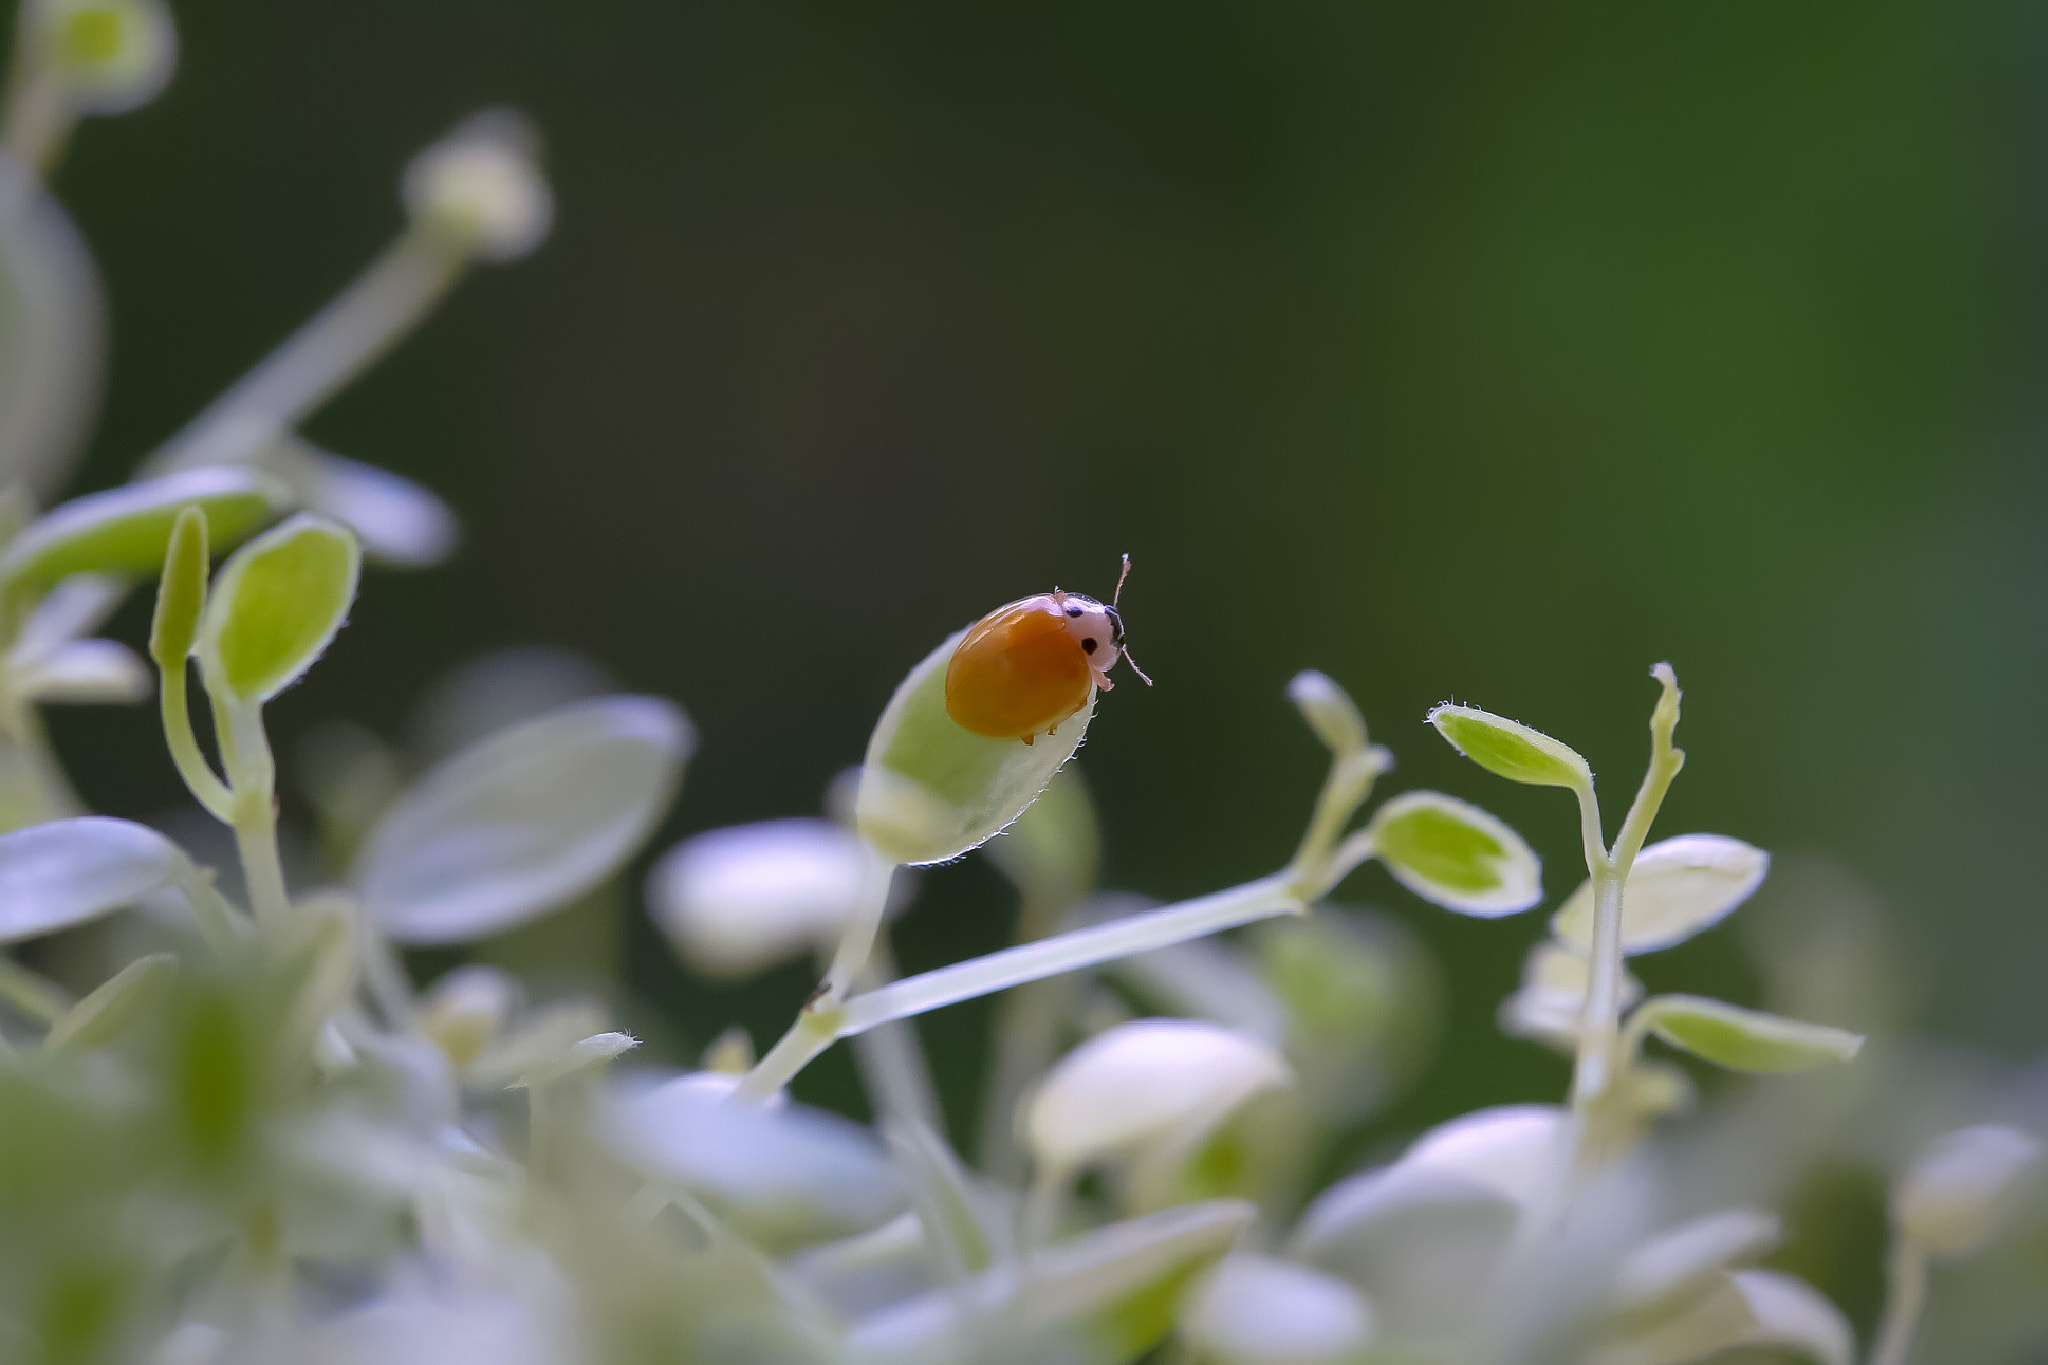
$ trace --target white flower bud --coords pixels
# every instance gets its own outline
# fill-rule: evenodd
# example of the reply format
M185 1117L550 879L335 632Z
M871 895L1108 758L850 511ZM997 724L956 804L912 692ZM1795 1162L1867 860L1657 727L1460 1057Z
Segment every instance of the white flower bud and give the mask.
M2041 1142L2030 1135L2003 1125L1985 1125L1954 1131L1937 1140L1910 1171L1893 1196L1893 1218L1902 1234L1938 1257L1958 1257L1976 1252L1991 1238L2014 1189L2041 1156Z
M509 261L532 251L544 240L553 221L553 195L537 164L537 140L525 118L511 111L496 108L470 117L443 139L419 153L405 170L402 198L416 222L433 227L467 243L484 259Z
M1048 1075L1028 1107L1028 1137L1038 1160L1054 1170L1074 1170L1102 1159L1125 1155L1161 1137L1183 1144L1220 1121L1258 1091L1291 1083L1291 1071L1272 1046L1246 1035L1194 1020L1157 1018L1130 1021L1093 1038L1066 1056Z

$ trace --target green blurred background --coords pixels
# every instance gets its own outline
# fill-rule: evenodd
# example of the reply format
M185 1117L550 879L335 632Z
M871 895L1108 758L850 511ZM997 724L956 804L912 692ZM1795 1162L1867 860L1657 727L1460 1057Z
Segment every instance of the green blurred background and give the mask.
M286 735L341 713L393 734L434 677L483 647L545 641L587 650L629 686L683 700L704 736L669 833L813 809L908 665L993 604L1054 585L1106 593L1122 550L1138 563L1125 603L1137 655L1159 681L1106 699L1083 756L1105 820L1108 883L1166 898L1205 891L1276 867L1298 834L1322 761L1281 691L1307 665L1343 680L1402 763L1393 784L1440 786L1508 817L1545 853L1551 905L1577 882L1575 819L1561 794L1513 789L1458 761L1421 723L1428 704L1455 697L1540 725L1590 756L1617 817L1641 771L1654 660L1671 659L1687 688L1687 767L1663 823L1834 858L1871 886L1925 982L1928 1029L2017 1057L2043 1048L2044 634L2043 68L2048 12L2019 4L1407 5L1348 3L1041 5L216 0L180 5L183 63L167 95L138 115L87 125L57 184L100 259L114 304L110 405L77 488L106 486L301 320L397 230L396 174L409 154L482 103L514 103L541 123L561 204L556 234L534 259L478 275L425 329L309 425L315 440L427 482L465 514L467 545L448 568L370 577L352 625L312 679L273 708ZM1399 1120L1560 1091L1563 1065L1491 1025L1539 919L1470 923L1420 905L1370 870L1343 897L1383 904L1429 939L1445 964L1449 1053ZM743 990L689 983L643 926L627 940L635 989L671 1012L679 1051L738 1016L766 1043L811 984L796 967ZM147 711L61 715L57 735L96 805L148 814L178 795ZM897 944L913 969L1002 942L1013 909L995 874L977 861L932 875ZM1645 967L1651 982L1755 998L1754 973L1726 928ZM938 1065L963 1097L985 1014L971 1006L927 1022ZM827 1100L852 1091L843 1061L805 1082Z

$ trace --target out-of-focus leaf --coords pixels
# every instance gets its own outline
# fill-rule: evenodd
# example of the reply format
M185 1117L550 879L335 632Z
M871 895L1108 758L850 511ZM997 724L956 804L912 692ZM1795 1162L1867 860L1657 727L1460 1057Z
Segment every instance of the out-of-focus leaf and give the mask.
M1289 683L1288 695L1318 738L1335 756L1342 756L1364 750L1367 744L1367 729L1361 713L1347 692L1330 678L1316 670L1306 670L1296 675Z
M1363 1296L1346 1281L1299 1264L1244 1252L1225 1257L1192 1291L1180 1323L1181 1335L1202 1361L1222 1365L1357 1365L1372 1340L1372 1311Z
M1081 743L1093 715L1094 693L1078 713L1059 724L1057 734L1039 736L1033 745L975 734L954 721L945 707L945 673L965 630L947 639L915 667L896 690L871 735L856 803L858 829L882 854L901 864L945 863L982 844L1012 822L1036 799Z
M699 972L716 977L742 977L833 941L858 906L870 874L870 855L856 834L828 821L800 817L708 831L683 841L658 860L648 875L647 896L651 914L687 963Z
M607 877L636 850L666 809L695 740L682 711L660 698L621 696L577 704L493 735L437 765L388 809L356 862L356 882L370 915L391 937L406 943L455 943L498 933L577 897Z
M1056 905L1076 904L1094 891L1099 853L1099 828L1094 804L1078 766L1071 763L1058 772L1040 796L1006 829L982 846L982 851L1025 896Z
M1110 1225L1033 1256L1026 1272L1013 1265L998 1266L957 1290L928 1292L857 1322L846 1340L847 1365L965 1365L969 1362L1057 1362L1061 1365L1116 1365L1135 1360L1167 1335L1191 1281L1226 1252L1252 1220L1253 1207L1235 1200L1188 1205Z
M1802 1022L1733 1006L1721 1001L1686 995L1654 996L1639 1008L1646 1026L1665 1041L1723 1067L1747 1072L1770 1073L1795 1072L1854 1058L1864 1042L1863 1036L1832 1027Z
M1703 1216L1662 1233L1631 1252L1618 1271L1614 1293L1616 1304L1624 1312L1637 1314L1676 1307L1700 1295L1719 1282L1721 1272L1755 1260L1773 1250L1781 1240L1781 1222L1773 1213L1738 1207Z
M1481 809L1447 796L1427 791L1405 793L1386 802L1374 813L1370 826L1375 853L1391 874L1412 892L1448 910L1483 918L1494 918L1525 910L1541 900L1540 861L1513 829Z
M1253 1037L1200 1021L1164 1018L1135 1020L1117 1026L1077 1047L1055 1066L1030 1102L1027 1121L1030 1144L1038 1160L1050 1168L1070 1171L1102 1159L1125 1155L1153 1141L1196 1137L1260 1090L1289 1083L1292 1073L1272 1046Z
M1741 841L1720 835L1694 834L1670 838L1641 850L1625 884L1622 920L1623 952L1631 955L1670 948L1721 921L1752 894L1767 873L1770 855ZM1584 881L1553 918L1553 933L1581 956L1591 951L1594 911L1592 884Z
M246 468L213 467L190 470L89 495L64 503L26 529L0 553L0 581L19 588L47 588L76 573L94 573L130 578L155 578L165 557L176 518L186 506L197 505L206 515L210 538L216 550L235 544L275 517L289 502L289 492L270 475Z
M11 156L0 151L0 487L19 484L47 496L60 486L86 431L100 391L103 360L104 309L98 276L89 254L65 212L34 175Z
M18 695L44 702L84 704L124 704L142 701L152 695L155 680L151 669L126 645L106 639L71 641L16 674L13 684Z
M1819 1365L1851 1365L1854 1349L1853 1331L1834 1304L1801 1280L1771 1271L1747 1270L1724 1275L1680 1313L1593 1355L1594 1365L1684 1365L1744 1347L1786 1352Z
M77 1003L53 1024L43 1043L46 1053L83 1052L107 1045L163 996L177 970L177 960L173 954L159 953L137 959Z
M2040 1160L2043 1145L2036 1137L2006 1125L1981 1125L1945 1134L1919 1159L1895 1191L1892 1217L1902 1233L1937 1256L1958 1257L1974 1253L1993 1237L2019 1183Z
M771 1250L835 1238L877 1227L904 1209L904 1189L881 1147L867 1130L829 1113L796 1104L758 1105L727 1100L737 1078L698 1072L623 1099L612 1107L609 1127L620 1154L654 1181L674 1183L693 1192L733 1227Z
M0 942L14 942L76 925L136 902L172 882L184 865L184 855L162 834L134 822L106 817L90 816L50 822L0 835Z

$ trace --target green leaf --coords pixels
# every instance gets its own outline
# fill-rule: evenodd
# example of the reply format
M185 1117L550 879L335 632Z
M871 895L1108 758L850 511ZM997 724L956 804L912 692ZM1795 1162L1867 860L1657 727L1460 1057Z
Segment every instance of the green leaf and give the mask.
M1427 718L1457 751L1494 774L1522 784L1584 789L1591 785L1592 777L1588 763L1570 747L1531 728L1475 708L1445 704L1431 709Z
M361 554L354 537L337 523L300 513L231 555L218 577L200 625L199 649L208 689L222 699L265 702L296 681L327 647L343 622L355 595Z
M1340 756L1363 750L1367 744L1367 729L1362 715L1348 693L1330 678L1318 671L1306 669L1289 682L1288 694L1318 739L1334 754Z
M1753 1073L1795 1073L1855 1057L1864 1042L1864 1036L1828 1026L1812 1024L1740 1008L1717 1000L1687 995L1669 995L1650 998L1640 1009L1647 1027L1668 1043L1726 1068Z
M44 1041L44 1050L51 1053L91 1051L112 1041L136 1019L161 998L177 971L177 958L167 952L140 957L77 1003L52 1026Z
M151 628L149 647L151 657L161 668L182 667L194 647L199 620L205 604L210 561L206 515L198 505L187 505L175 519L165 558Z
M855 803L858 829L880 853L900 864L946 863L983 843L1010 824L1037 799L1080 744L1093 714L1094 694L1078 713L1058 725L1056 734L1038 736L1034 744L977 735L954 721L945 708L945 674L964 630L947 639L913 669L893 695L872 734Z
M165 558L175 521L188 505L203 510L211 536L220 547L237 543L277 515L290 501L283 486L267 474L245 468L211 467L187 471L82 497L63 504L22 532L0 555L0 582L11 588L40 590L76 573L104 573L132 579L156 575Z
M1713 926L1748 899L1767 873L1770 855L1741 841L1721 835L1693 834L1666 839L1639 852L1623 888L1622 951L1631 955L1670 948ZM1552 920L1553 933L1582 956L1591 952L1594 912L1591 881L1582 883Z
M1514 830L1480 808L1434 792L1411 792L1389 800L1375 814L1370 826L1375 854L1402 885L1443 908L1478 917L1493 918L1524 910L1541 901L1540 861Z

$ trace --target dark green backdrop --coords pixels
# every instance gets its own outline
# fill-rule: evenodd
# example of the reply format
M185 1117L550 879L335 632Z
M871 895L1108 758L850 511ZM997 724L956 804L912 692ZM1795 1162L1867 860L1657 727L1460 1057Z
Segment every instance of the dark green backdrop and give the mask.
M1672 659L1686 685L1688 766L1665 823L1837 858L1871 886L1929 983L1928 1026L2017 1056L2048 1043L2043 1006L2044 535L2042 11L2016 4L1596 5L758 3L212 0L179 6L185 60L167 96L137 116L87 126L58 183L105 267L115 308L111 404L80 486L108 484L321 301L398 226L394 181L403 158L480 103L519 104L545 128L561 205L557 234L534 259L474 278L424 331L310 425L313 437L443 490L468 518L465 553L438 572L374 576L340 645L275 711L287 732L340 711L390 730L441 668L490 644L564 642L690 707L704 740L670 831L814 809L903 670L944 634L1002 600L1053 585L1106 591L1120 550L1137 558L1126 615L1156 687L1107 698L1084 755L1105 816L1110 882L1168 897L1265 872L1288 852L1320 761L1280 693L1292 671L1317 665L1353 688L1408 784L1440 786L1508 816L1545 852L1553 900L1576 882L1574 818L1559 794L1513 790L1454 759L1420 721L1448 696L1535 722L1586 751L1619 806L1640 775L1653 660ZM1388 904L1435 943L1451 986L1452 1057L1410 1109L1417 1120L1492 1098L1556 1094L1563 1068L1490 1026L1537 920L1471 924L1419 906L1368 872L1345 895ZM176 792L146 715L64 717L59 737L103 807L149 812ZM976 864L934 875L898 940L912 967L995 944L1010 911L993 874ZM635 978L696 1046L730 1012L771 1030L804 994L800 970L743 993L688 985L645 932L631 940ZM1755 992L1726 930L1649 965L1652 982ZM971 1008L930 1032L955 1083L975 1044Z

